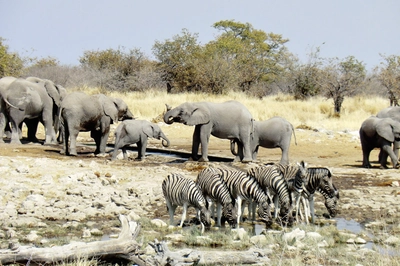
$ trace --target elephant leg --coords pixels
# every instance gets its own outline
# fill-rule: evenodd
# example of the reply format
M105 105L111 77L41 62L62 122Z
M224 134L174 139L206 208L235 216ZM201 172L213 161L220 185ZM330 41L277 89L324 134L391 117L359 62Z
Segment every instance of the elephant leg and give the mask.
M145 159L146 150L147 144L147 140L148 142L147 138L144 138L140 143L139 141L140 145L140 149L138 145L138 152L139 156L138 156L140 160Z
M201 126L200 125L196 125L195 128L192 139L192 150L191 159L196 161L197 159L198 161L198 153L200 142L200 130ZM202 145L202 149L203 151L203 147Z
M201 159L200 157L199 162L207 162L209 161L208 156L208 146L209 142L210 134L205 133L203 132L200 137L201 148L202 154Z
M395 141L393 144L393 150L397 158L399 157L400 141Z
M122 146L123 158L125 160L129 159L128 158L126 146L124 146L123 148Z
M143 159L142 155L143 157L142 152L142 143L140 140L137 144L138 156L137 154L136 160L141 160Z
M236 156L234 160L234 162L240 162L242 160L243 156L243 145L238 139L237 143L238 147L238 151Z
M11 124L11 139L10 143L15 144L21 144L20 137L20 133L19 135L20 129L19 131L19 126L23 119L18 119L17 117L19 116L13 117L10 114L11 118L10 120Z
M369 159L370 153L372 149L365 147L364 148L364 143L362 146L363 158L363 162L362 166L365 168L370 168L372 167L369 161Z
M281 164L285 165L289 164L288 148L285 147L285 148L280 147L282 154L280 162Z
M52 109L48 110L44 110L42 114L42 122L44 126L45 130L45 138L44 145L51 144L56 144L56 136L53 123Z
M98 148L99 150L99 154L105 154L106 150L107 142L109 135L109 128L107 129L101 134L100 139L100 144Z
M398 159L395 154L391 148L391 145L384 145L381 149L382 151L380 152L384 152L390 156L392 163L393 168L398 168ZM381 167L387 168L386 163L386 162L381 161ZM387 156L383 156L381 157L385 157Z
M4 113L2 112L0 112L0 143L4 143L4 140L3 139L6 126L6 117Z
M94 139L96 146L95 152L93 153L97 154L101 153L101 147L100 149L101 144L102 132L99 130L92 130L90 136Z
M39 122L39 119L27 119L24 121L26 125L28 130L27 131L28 141L33 142L38 142L40 141L36 138L36 134Z
M65 142L64 147L66 147L66 154L69 155L73 156L77 156L76 143L77 137L79 133L79 131L78 130L74 130L72 127L68 126L68 130L65 131L65 139L64 137ZM68 136L70 140L70 142L69 149L68 148ZM69 151L68 153L68 149Z

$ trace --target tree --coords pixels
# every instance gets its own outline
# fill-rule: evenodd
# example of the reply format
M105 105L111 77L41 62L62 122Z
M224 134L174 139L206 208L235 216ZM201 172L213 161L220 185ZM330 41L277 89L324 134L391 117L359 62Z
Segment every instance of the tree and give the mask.
M352 56L349 56L344 59L340 60L336 58L327 59L327 63L322 69L320 77L320 86L324 91L327 98L333 99L334 105L334 111L336 115L340 115L342 104L345 97L355 95L363 82L366 75L366 72L364 64L356 59Z
M97 72L98 72L98 86L111 90L141 90L141 88L137 88L134 83L135 79L133 78L135 74L148 64L149 60L139 49L132 49L126 52L124 48L120 47L117 49L111 49L96 51L85 51L83 56L79 60L83 68L89 68Z
M0 37L0 78L6 76L10 76L19 77L23 69L24 65L23 59L17 54L19 53L13 53L9 51L9 47L5 44L4 43L4 39Z
M195 64L196 59L201 53L202 48L198 43L198 34L191 34L187 29L183 29L180 35L173 36L172 40L168 39L164 42L156 41L152 48L153 53L160 63L159 66L163 73L163 77L166 82L171 83L181 91L189 91L193 89L200 89L200 85L197 80L197 70Z
M381 65L374 69L378 72L377 77L381 84L386 88L389 98L390 102L390 106L398 105L398 98L400 94L400 56L395 55L385 56L381 55L384 61L379 64Z
M254 29L252 25L248 23L242 23L231 20L223 20L218 22L214 23L213 27L223 32L214 42L210 42L210 45L216 46L216 50L223 54L226 60L235 67L235 73L231 73L238 76L239 82L239 87L244 91L248 91L252 85L258 82L271 80L275 75L279 75L283 70L280 63L286 52L284 45L289 40L283 38L281 35L273 33L267 33L261 30Z

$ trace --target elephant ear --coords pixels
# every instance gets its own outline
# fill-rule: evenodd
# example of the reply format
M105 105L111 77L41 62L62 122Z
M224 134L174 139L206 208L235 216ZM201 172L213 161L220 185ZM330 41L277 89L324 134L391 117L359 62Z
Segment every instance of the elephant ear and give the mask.
M99 94L98 97L99 97L99 101L102 107L105 114L113 120L111 121L117 122L118 120L118 111L117 107L112 99L103 94Z
M148 137L152 138L154 135L154 127L150 124L147 125L142 128L143 133Z
M45 79L44 86L48 94L53 100L55 104L60 108L61 102L60 94L58 90L52 81L46 80Z
M186 122L186 124L191 126L196 125L209 123L211 115L209 109L201 105L195 105L195 107L193 110L191 114Z
M395 139L394 134L394 129L390 120L392 119L381 119L383 120L379 122L376 127L376 131L378 135L390 142L394 142Z

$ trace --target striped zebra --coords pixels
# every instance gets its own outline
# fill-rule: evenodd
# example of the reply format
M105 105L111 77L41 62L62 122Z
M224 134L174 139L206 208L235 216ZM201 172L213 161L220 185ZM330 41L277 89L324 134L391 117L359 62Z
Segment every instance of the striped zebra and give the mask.
M334 185L332 181L332 175L331 171L327 168L323 167L311 167L307 169L308 181L304 188L302 196L307 201L302 203L305 207L306 221L308 224L308 215L310 215L313 224L315 220L314 207L314 195L317 190L322 194L325 199L325 205L331 217L335 216L337 212L337 202L339 199L339 192Z
M260 219L268 225L272 224L272 219L270 211L270 201L268 197L258 183L254 178L241 171L232 168L222 167L217 167L218 171L220 171L222 177L226 184L229 189L231 196L235 201L235 207L237 211L237 223L236 227L239 228L239 225L242 213L242 202L245 201L249 202L253 202L259 206L258 215Z
M292 217L291 213L292 199L289 189L288 184L285 179L281 171L278 166L274 165L261 165L256 167L250 168L247 172L247 176L254 178L265 192L268 196L274 200L275 210L275 216L277 219L277 206L280 205L280 217L283 223L288 224L292 224Z
M294 206L292 206L292 210L294 207L296 211L296 221L298 221L298 212L302 195L303 189L304 189L304 185L308 183L307 164L303 161L299 162L301 163L285 165L281 164L276 164L281 171L288 185L289 190L292 196L292 200L294 197ZM273 202L277 203L277 199Z
M196 182L200 188L207 202L211 201L212 207L207 206L208 209L211 209L211 213L214 218L214 206L217 205L217 226L221 228L221 209L224 217L227 218L229 224L232 226L236 223L237 215L236 210L233 208L234 202L231 196L229 189L226 184L222 178L220 171L212 167L207 167L199 172Z
M193 206L197 209L197 215L200 221L202 228L202 232L204 232L204 228L210 226L210 214L206 206L206 201L199 187L193 180L186 178L182 175L177 173L172 173L165 178L162 183L162 188L170 218L170 224L174 224L174 214L177 206L183 206L183 211L181 221L179 226L182 227L183 224L186 217L188 207Z

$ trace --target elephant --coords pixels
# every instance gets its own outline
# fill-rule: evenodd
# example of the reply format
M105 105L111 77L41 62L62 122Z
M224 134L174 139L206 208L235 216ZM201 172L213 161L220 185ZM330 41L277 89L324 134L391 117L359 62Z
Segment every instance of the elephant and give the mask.
M400 106L390 106L390 107L380 110L376 116L380 118L391 118L396 121L399 122L400 122ZM395 141L393 146L393 150L396 156L399 157L400 142L399 141ZM385 154L385 158L387 161L387 154Z
M280 148L282 152L280 163L286 165L289 163L289 151L292 133L293 133L295 140L295 144L297 145L295 133L294 129L292 124L285 119L281 117L276 116L264 121L254 121L254 132L252 136L251 141L252 160L256 162L259 147L270 148ZM232 154L236 155L237 153L235 150L235 141L231 139L231 150Z
M3 137L5 130L9 133L8 136L9 138L11 135L11 129L9 126L6 110L6 103L4 99L4 94L8 86L18 78L8 76L0 79L0 142L2 143L4 142Z
M20 131L22 122L26 123L28 127L28 139L32 141L37 141L36 134L37 125L39 121L45 126L45 139L44 144L51 144L55 143L54 114L57 113L61 103L59 91L52 85L50 81L32 82L25 79L18 78L7 86L3 94L3 99L5 103L5 109L7 118L11 124L11 143L20 144ZM4 128L2 124L1 133L2 135L4 132Z
M132 119L133 116L127 105L122 99L109 97L103 94L89 95L82 92L72 92L65 97L61 104L60 119L60 130L63 137L63 147L60 153L68 155L77 156L76 141L79 132L86 131L90 131L91 132L90 136L95 140L96 147L95 154L105 154L106 145L110 130L110 124L127 119ZM68 141L70 137L70 146L69 148Z
M168 124L176 122L195 127L192 140L192 146L191 159L208 162L208 145L210 134L218 138L236 140L238 144L238 154L234 161L241 161L245 163L252 161L250 145L250 138L253 131L253 119L251 114L245 106L236 101L229 101L222 103L200 102L186 102L172 109L168 110L164 115L164 122ZM201 143L201 159L198 158L198 150Z
M396 141L400 141L400 123L390 118L380 118L373 116L371 116L363 122L361 126L359 131L362 148L363 156L363 162L362 166L366 168L371 168L371 165L369 161L369 156L371 151L375 148L380 148L381 150L379 156L380 168L385 169L387 168L386 161L388 154L392 160L393 168L399 168L398 158L395 154L391 148L392 143Z
M170 144L169 139L165 135L159 126L146 120L125 120L119 124L114 133L115 135L115 142L112 160L116 159L119 149L122 149L124 159L127 159L127 155L126 148L129 144L137 144L138 150L138 155L136 159L141 160L145 158L146 149L147 145L147 141L149 137L158 139L162 139L162 145L167 148Z

